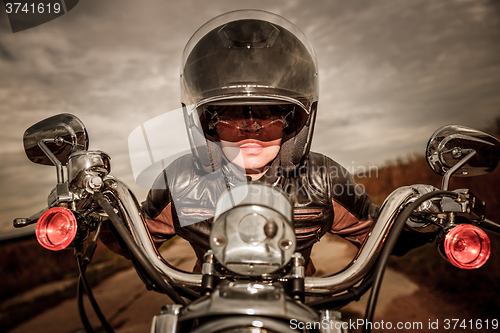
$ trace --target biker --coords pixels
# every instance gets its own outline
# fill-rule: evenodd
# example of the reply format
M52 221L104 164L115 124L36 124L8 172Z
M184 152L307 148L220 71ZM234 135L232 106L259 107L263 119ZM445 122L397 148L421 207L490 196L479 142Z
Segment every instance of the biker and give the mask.
M169 165L157 179L142 207L152 240L158 246L176 234L190 242L198 259L195 271L200 271L204 255L209 248L209 237L217 198L225 190L241 182L260 181L281 187L288 195L294 207L294 220L298 251L306 260L306 275L311 275L316 271L310 257L312 246L328 232L339 235L360 247L378 214L378 209L345 169L328 157L310 151L318 103L318 71L315 53L309 41L297 27L287 20L275 14L254 10L240 10L221 15L206 23L191 37L183 52L181 74L181 98L192 154L181 157Z

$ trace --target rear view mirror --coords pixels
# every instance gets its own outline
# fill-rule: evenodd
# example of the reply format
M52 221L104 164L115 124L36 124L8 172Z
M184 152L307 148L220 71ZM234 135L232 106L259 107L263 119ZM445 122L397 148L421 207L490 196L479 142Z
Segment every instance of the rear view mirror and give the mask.
M87 132L84 125L76 116L69 114L60 114L41 121L27 129L24 134L23 141L26 154L31 161L38 164L49 165L55 165L42 149L39 143L43 142L53 155L59 160L62 165L66 165L70 154L78 150L87 150L89 142Z
M446 175L444 174L456 165L459 168L451 173L456 176L474 176L486 174L492 172L498 165L500 158L500 141L496 138L486 133L470 128L458 125L447 125L438 129L431 137L428 143L426 151L426 158L429 165L433 171L440 175ZM462 166L456 164L463 160ZM471 155L467 158L470 153Z

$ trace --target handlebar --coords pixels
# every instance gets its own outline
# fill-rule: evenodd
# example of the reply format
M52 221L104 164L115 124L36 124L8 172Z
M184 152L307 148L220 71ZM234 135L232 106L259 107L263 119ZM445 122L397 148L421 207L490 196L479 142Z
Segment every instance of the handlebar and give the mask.
M120 209L125 220L128 225L134 239L140 249L158 272L170 283L180 284L186 287L201 287L202 275L198 273L190 273L179 270L172 266L162 258L156 249L149 234L146 224L139 205L134 195L128 187L123 182L111 177L107 177L105 182L112 186L106 186L110 193L117 201L121 205Z
M418 194L412 187L402 187L391 193L382 206L380 215L372 230L361 249L348 267L339 273L326 277L305 277L305 292L309 294L332 294L349 288L361 280L373 266L381 250L381 246L399 214L404 207L413 198ZM136 243L157 271L170 283L174 283L193 288L201 287L202 275L198 273L189 273L177 269L164 260L157 251L147 230L146 223L135 196L125 184L114 178L107 178L106 183L111 182L112 186L106 186L121 206L120 208Z
M382 245L385 241L387 235L402 210L417 194L415 190L408 186L399 188L394 191L390 194L382 205L379 217L363 245L357 255L346 269L327 277L305 277L305 292L311 294L331 294L348 289L361 280L373 266L379 255L382 249Z

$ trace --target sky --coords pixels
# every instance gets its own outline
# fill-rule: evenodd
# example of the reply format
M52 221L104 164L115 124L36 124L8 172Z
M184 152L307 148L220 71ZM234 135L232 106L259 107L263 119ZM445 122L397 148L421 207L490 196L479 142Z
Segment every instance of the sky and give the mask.
M431 1L365 0L267 1L177 1L84 0L68 13L48 23L13 34L6 13L0 12L0 208L0 234L13 233L12 220L17 217L27 217L46 206L46 198L56 181L55 168L33 164L25 157L22 140L24 131L38 121L59 113L73 113L85 124L90 138L90 149L106 151L111 157L112 174L126 182L142 202L148 191L135 184L128 152L128 137L139 125L180 106L179 70L183 48L192 34L206 21L226 11L249 8L266 10L283 16L298 26L310 40L316 51L319 66L320 92L318 113L312 149L333 158L350 170L381 165L386 161L416 153L423 153L428 139L441 126L452 123L482 129L487 128L500 112L500 5L497 1L475 0Z

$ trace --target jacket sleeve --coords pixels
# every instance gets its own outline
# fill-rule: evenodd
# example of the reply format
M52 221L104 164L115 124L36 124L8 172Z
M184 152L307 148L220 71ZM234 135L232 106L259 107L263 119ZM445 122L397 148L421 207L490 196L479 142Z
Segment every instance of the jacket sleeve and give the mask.
M142 211L148 227L150 235L155 245L158 247L165 241L169 239L175 235L175 231L173 219L173 203L171 193L168 187L165 173L162 173L156 180L146 199L142 204Z
M149 192L145 202L142 203L141 209L144 217L151 237L156 247L159 248L163 242L175 235L175 230L172 215L172 200L169 189L166 185L166 178L163 173L157 179ZM118 235L112 224L108 222L103 224L99 238L110 250L129 259L131 258L130 254L126 246Z
M373 204L371 200L362 187L355 183L353 177L345 168L330 160L330 186L329 190L334 213L334 220L330 232L341 236L351 242L359 248L366 238L378 216L379 211L379 207Z

